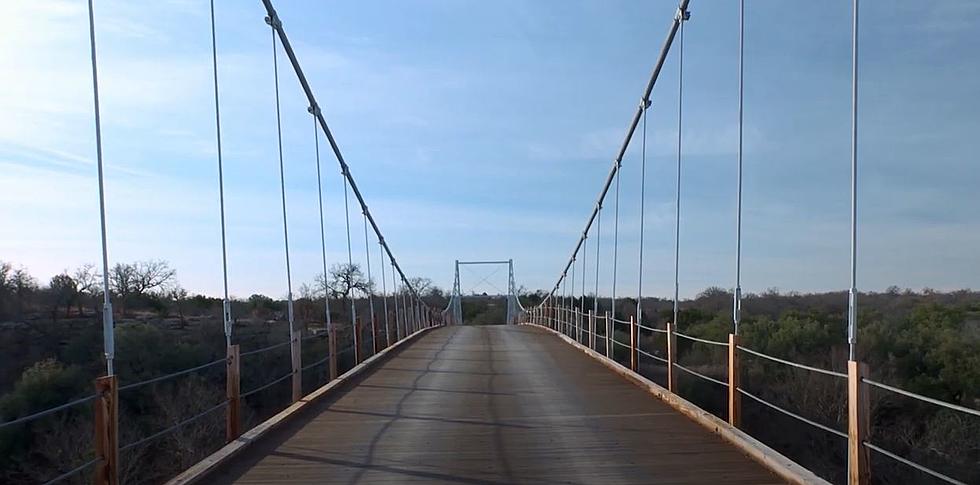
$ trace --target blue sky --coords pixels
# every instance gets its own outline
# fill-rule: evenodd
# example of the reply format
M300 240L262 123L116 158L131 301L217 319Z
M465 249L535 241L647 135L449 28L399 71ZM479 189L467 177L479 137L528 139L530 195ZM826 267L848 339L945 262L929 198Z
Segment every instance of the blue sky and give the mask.
M365 2L278 1L279 13L342 150L382 230L405 270L450 288L453 259L514 259L518 283L532 289L553 285L589 213L649 74L676 4L672 1L461 1ZM860 288L978 288L980 233L980 136L980 5L971 1L928 1L862 2L860 108ZM744 286L748 292L774 287L805 291L844 289L848 283L850 1L749 0L746 15ZM208 11L204 0L168 0L149 3L100 0L97 5L110 261L167 259L189 291L220 294L221 272ZM1 37L0 112L0 259L24 265L43 281L65 268L100 261L86 3L72 0L14 1ZM270 32L260 2L217 1L231 293L285 295ZM680 293L691 296L707 286L733 287L737 66L737 1L694 1L686 33ZM645 288L657 296L672 293L677 66L673 51L653 95L649 124ZM312 121L296 79L280 55L286 177L294 287L312 280L320 265ZM624 159L620 226L619 293L635 292L638 223L639 155L637 142ZM341 177L333 157L322 149L329 261L346 260ZM600 293L607 294L611 278L611 211L603 219ZM363 225L353 210L355 261L364 260ZM484 275L464 273L463 289L492 292L493 286L470 287ZM499 272L490 283L504 288L507 273ZM594 250L595 236L589 241L590 288ZM372 239L372 264L377 272L378 248Z

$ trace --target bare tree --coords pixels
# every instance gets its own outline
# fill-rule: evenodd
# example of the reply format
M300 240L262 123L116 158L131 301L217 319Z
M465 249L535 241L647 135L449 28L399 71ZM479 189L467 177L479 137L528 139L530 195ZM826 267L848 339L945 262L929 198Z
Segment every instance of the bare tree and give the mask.
M150 291L161 288L172 280L176 273L165 260L149 260L129 264L117 263L110 271L109 277L112 290L119 296L121 304L121 311L125 314L127 302L133 297L146 295Z
M372 284L367 281L358 264L334 264L329 271L329 281L327 285L333 297L348 299L353 297L356 290L366 294L373 290Z
M74 270L72 277L77 285L78 293L77 305L79 315L83 316L84 300L88 299L94 302L100 296L102 291L100 279L101 275L96 271L94 265L90 264L86 264ZM92 310L97 313L99 309L95 308Z
M359 291L363 294L367 294L373 290L372 282L367 281L358 264L334 264L329 271L329 280L326 285L328 288L332 297L342 299L344 302L343 309L349 309L352 301L355 296L355 292Z
M410 277L409 282L419 296L429 296L433 291L438 290L441 295L441 290L435 287L431 279L423 277Z
M188 294L187 290L182 287L179 283L174 283L165 290L165 295L170 299L174 301L180 321L181 327L185 327L186 323L185 316L183 310L183 306Z

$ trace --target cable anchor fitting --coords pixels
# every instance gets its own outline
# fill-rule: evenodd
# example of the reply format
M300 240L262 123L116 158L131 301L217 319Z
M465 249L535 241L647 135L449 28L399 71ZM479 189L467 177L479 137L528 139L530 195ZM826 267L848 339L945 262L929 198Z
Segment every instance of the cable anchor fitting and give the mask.
M650 99L646 98L640 100L640 102L639 107L641 111L645 111L650 107L652 103ZM617 163L621 164L621 160L617 160Z
M315 104L312 105L307 108L307 111L315 116L320 117L321 113L319 106Z
M686 21L690 20L690 11L685 9L678 8L678 9L673 20Z
M277 29L281 29L282 25L277 13L273 12L271 16L265 16L265 22L269 25Z

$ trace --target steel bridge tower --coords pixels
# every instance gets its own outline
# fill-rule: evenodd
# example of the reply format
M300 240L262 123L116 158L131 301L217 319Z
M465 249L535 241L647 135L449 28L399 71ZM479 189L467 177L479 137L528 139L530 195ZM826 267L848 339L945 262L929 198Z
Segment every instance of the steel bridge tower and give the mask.
M461 304L462 293L460 281L460 266L471 265L507 265L508 269L507 306L506 323L509 325L518 323L520 317L525 311L519 301L514 274L513 259L506 260L486 261L455 261L453 290L449 303L443 313L447 321L457 325L463 323L462 309Z

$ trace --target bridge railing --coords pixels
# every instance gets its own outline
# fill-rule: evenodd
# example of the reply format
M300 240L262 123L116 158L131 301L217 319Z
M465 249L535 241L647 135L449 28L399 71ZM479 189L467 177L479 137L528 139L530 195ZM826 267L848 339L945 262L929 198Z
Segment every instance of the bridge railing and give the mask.
M90 445L81 442L76 449L89 448L78 462L53 464L66 467L46 475L39 470L37 483L48 484L83 481L82 474L91 470L96 484L120 484L120 453L133 453L187 427L214 417L225 409L224 441L236 440L243 431L242 401L256 399L280 386L289 389L289 404L299 401L305 395L303 373L319 372L319 378L305 381L319 385L335 380L345 367L352 367L420 330L442 324L441 315L429 307L400 266L363 197L318 104L271 1L261 1L272 42L270 70L274 73L283 233L289 339L243 352L238 343L228 290L225 220L225 208L215 9L210 1L210 39L213 76L207 83L214 88L217 176L215 196L220 202L220 220L216 217L215 228L220 227L224 294L222 313L225 341L224 356L191 367L132 383L121 384L114 368L115 350L115 326L111 286L106 219L96 33L96 14L93 0L88 0L88 19L99 193L104 300L102 317L105 376L95 380L95 393L0 423L0 434L28 428L44 418L67 416L79 421L90 419L95 433ZM355 300L348 292L350 322L332 322L329 293L325 283L318 301L324 305L322 316L325 331L304 336L294 319L279 94L279 51L283 51L310 105L302 112L313 117L315 150L308 158L316 163L323 278L326 282L327 269L320 159L320 138L325 138L340 168L344 186L348 264L353 267L348 196L351 191L363 217L367 288L363 291L369 309L366 315L358 316ZM140 393L151 387L193 377L206 379L210 386L224 385L223 398L207 403L193 403L194 410L167 419L166 426L143 433L128 427L120 434L120 393ZM381 312L375 306L368 233L373 233L379 246L382 284ZM268 377L268 369L260 369L266 361L281 359L288 348L288 371ZM318 339L327 339L326 349L319 348L312 361L303 365L304 343L314 344ZM263 370L260 382L252 382L248 368ZM387 290L386 264L390 265L392 290ZM349 345L337 350L342 337ZM393 301L393 310L388 308L389 296ZM243 393L242 384L250 385Z
M764 353L742 345L738 336L730 334L727 342L693 336L676 331L669 322L664 329L646 326L634 320L622 320L614 318L608 312L596 319L591 311L585 312L570 306L542 306L531 310L521 323L542 326L564 335L622 366L642 375L641 360L647 360L653 364L666 366L667 377L665 386L669 392L683 396L677 384L676 369L705 382L727 389L727 410L721 417L735 428L742 428L742 400L743 396L767 408L847 442L858 442L861 448L875 453L929 476L943 483L966 485L966 482L899 454L871 441L871 410L868 397L872 388L900 395L968 416L980 418L979 410L933 398L870 379L868 365L849 365L846 372L804 364ZM818 421L766 399L746 389L742 381L745 371L740 361L746 356L762 359L767 362L831 378L846 385L848 408L846 419L836 427ZM727 350L726 377L715 377L682 365L676 342L678 338L698 345ZM640 332L647 332L649 336L661 336L666 352L641 348ZM617 338L617 327L627 327L628 342ZM869 476L855 477L849 472L849 482L868 480ZM609 325L598 324L599 319L607 321Z
M137 382L120 385L117 376L102 377L96 380L94 393L59 405L0 423L0 433L12 431L18 427L28 427L38 420L63 413L73 413L77 417L85 417L84 406L90 406L91 418L95 431L88 459L69 465L71 469L54 471L50 477L40 482L45 485L68 482L79 482L82 474L89 470L93 475L92 483L99 485L119 483L120 454L140 449L201 420L225 411L225 430L224 443L234 441L244 432L242 408L243 401L283 383L297 375L325 365L330 369L325 378L306 382L315 389L336 379L338 375L422 329L442 325L441 316L434 312L426 312L417 320L409 313L402 320L392 313L389 326L363 326L357 321L356 330L336 324L330 332L321 332L304 336L302 340L323 339L327 333L332 333L331 343L338 342L337 330L346 330L348 345L339 350L330 345L322 358L297 369L291 368L280 376L264 382L242 392L241 385L244 380L241 365L271 352L286 350L292 342L286 341L242 352L237 344L229 346L227 357ZM225 397L220 402L202 405L202 410L191 415L181 417L165 427L122 444L118 443L120 416L119 409L120 395L141 390L147 387L207 373L210 381L224 381L226 389ZM294 396L296 389L288 387L282 390ZM301 398L292 398L281 409ZM226 369L223 374L214 371L222 366Z
M742 427L742 397L843 442L847 465L844 475L848 484L865 484L871 481L871 452L923 473L942 483L965 483L953 473L945 473L875 443L881 436L872 435L871 391L892 393L956 413L958 417L976 418L980 411L915 393L870 379L867 365L858 357L858 292L857 285L858 183L857 117L858 113L858 0L851 0L850 37L851 50L850 171L850 236L848 241L850 260L846 328L848 353L844 370L807 365L761 352L742 342L740 332L742 303L741 268L743 168L743 107L745 0L738 1L738 146L734 164L737 171L735 182L734 238L735 256L731 327L726 342L678 332L680 307L681 197L684 139L682 135L684 102L684 26L691 18L688 0L679 0L664 42L624 136L585 223L549 294L523 321L550 328L595 351L597 342L605 341L605 356L638 373L642 363L663 364L664 386L670 392L679 393L678 376L682 374L726 391L726 407L722 413L733 427ZM651 326L643 314L645 196L647 155L647 115L652 105L651 94L672 49L677 60L676 175L673 251L673 315L662 329ZM606 315L607 326L595 324L600 317L599 277L602 214L605 209L614 209L611 294L605 307L611 311L616 307L619 230L620 175L625 152L636 138L639 142L638 253L636 261L636 285L631 304L636 306L628 322ZM831 380L829 385L838 389L830 398L842 407L831 425L804 415L763 392L747 389L742 380L748 365L741 360L758 359L769 365ZM724 365L697 366L681 360L684 349L697 348L698 352L725 351ZM589 277L587 242L594 238L595 290L587 297L586 281ZM975 481L979 476L975 465L964 472ZM976 452L965 452L976 462ZM640 345L646 339L654 348ZM598 338L604 327L606 334Z

